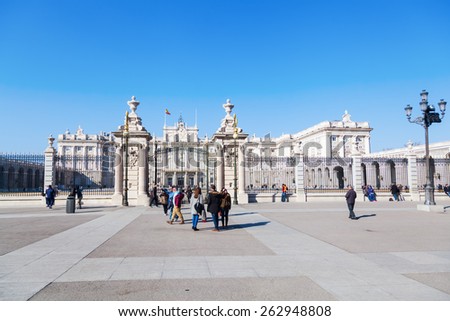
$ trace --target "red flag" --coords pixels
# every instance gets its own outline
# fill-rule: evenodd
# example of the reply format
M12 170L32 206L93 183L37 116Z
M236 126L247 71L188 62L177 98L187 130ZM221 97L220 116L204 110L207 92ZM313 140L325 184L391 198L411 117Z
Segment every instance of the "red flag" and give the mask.
M165 109L165 114L170 115L172 114L167 110L169 109Z

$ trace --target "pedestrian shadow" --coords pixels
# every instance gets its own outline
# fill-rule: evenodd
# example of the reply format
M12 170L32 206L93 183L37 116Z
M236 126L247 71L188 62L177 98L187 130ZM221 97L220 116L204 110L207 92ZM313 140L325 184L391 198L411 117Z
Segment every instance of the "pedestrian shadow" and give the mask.
M271 221L265 221L263 222L258 222L241 224L237 224L229 225L228 228L229 230L236 229L243 229L267 225Z
M375 214L368 214L366 215L357 216L353 219L359 220L357 219L363 218L374 217L377 215Z
M231 214L230 212L229 216L239 216L246 215L257 214L257 212L244 212L242 213L235 213Z

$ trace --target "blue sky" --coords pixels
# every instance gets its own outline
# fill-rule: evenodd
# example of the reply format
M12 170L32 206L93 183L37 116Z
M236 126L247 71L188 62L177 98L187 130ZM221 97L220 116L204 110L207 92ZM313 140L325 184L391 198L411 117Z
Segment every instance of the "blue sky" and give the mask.
M115 130L123 121L127 101L134 94L141 103L138 110L148 131L161 136L165 107L172 111L167 124L174 124L181 112L188 125L193 125L197 108L200 135L213 135L225 113L222 107L228 97L234 103L240 126L251 135L263 136L269 132L274 136L297 132L325 120L337 120L347 109L355 121L368 121L372 128L372 151L401 147L409 140L424 143L424 129L407 122L403 108L411 103L414 116L419 116L419 92L426 88L430 93L430 102L436 104L442 97L450 102L450 2L445 0L351 1L347 0L237 1L114 1L16 1L0 0L0 152L43 152L49 134L57 135L69 128L73 133L80 124L88 134ZM450 117L430 128L431 142L449 140Z

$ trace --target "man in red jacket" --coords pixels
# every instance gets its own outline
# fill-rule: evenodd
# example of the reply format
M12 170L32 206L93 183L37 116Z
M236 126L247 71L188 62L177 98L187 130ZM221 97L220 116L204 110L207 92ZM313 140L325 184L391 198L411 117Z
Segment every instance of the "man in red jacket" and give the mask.
M174 219L178 216L181 220L180 224L184 224L185 223L184 220L181 210L182 201L184 197L184 195L180 189L179 193L176 194L174 200L173 199L174 207L173 213L172 215L172 219L166 223L173 224Z

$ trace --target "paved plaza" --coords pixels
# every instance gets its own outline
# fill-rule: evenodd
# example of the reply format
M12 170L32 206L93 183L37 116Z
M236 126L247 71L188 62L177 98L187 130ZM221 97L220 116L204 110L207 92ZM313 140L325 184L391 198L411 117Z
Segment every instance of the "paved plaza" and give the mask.
M73 214L66 214L64 205L60 204L50 211L44 207L0 208L0 300L7 300L281 300L388 300L414 300L425 301L450 300L450 214L419 212L414 202L397 202L357 203L355 210L359 220L349 220L344 199L340 202L247 204L232 207L229 229L212 233L213 222L199 223L200 232L192 232L189 214L185 225L168 225L161 208L135 207L109 207L86 204L85 208ZM188 213L187 205L183 212Z

